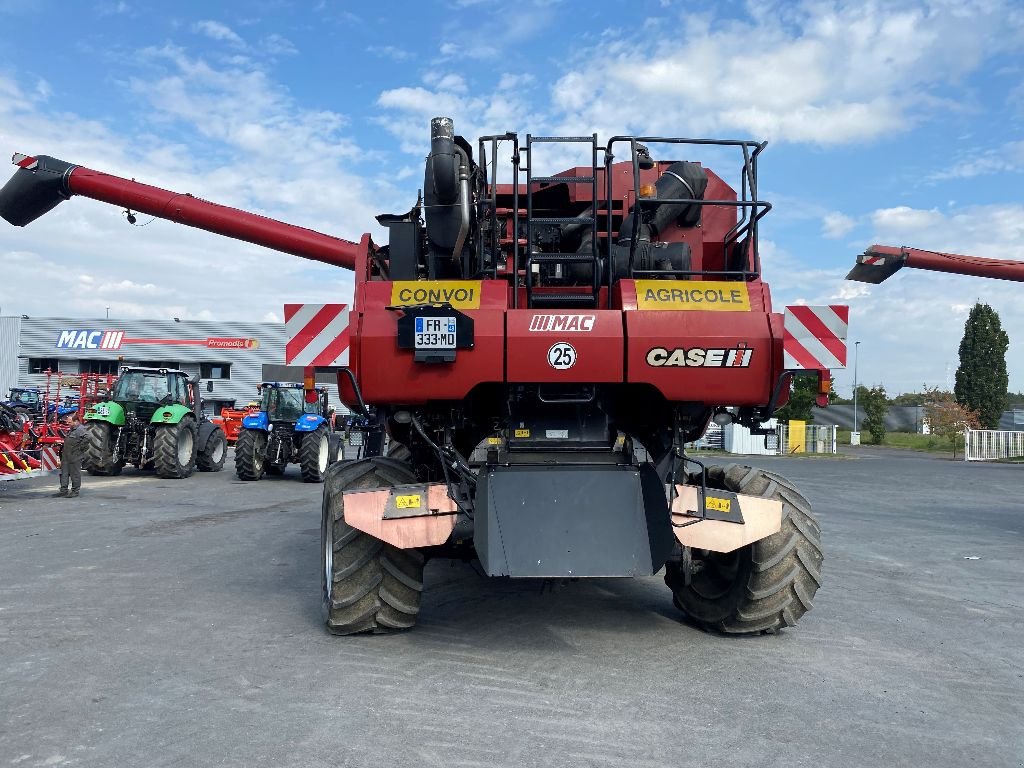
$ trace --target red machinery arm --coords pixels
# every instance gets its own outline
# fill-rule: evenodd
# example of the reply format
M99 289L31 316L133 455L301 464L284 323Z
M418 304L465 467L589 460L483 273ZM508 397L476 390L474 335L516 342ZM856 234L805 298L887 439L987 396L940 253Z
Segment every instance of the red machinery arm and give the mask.
M1001 259L995 259L901 247L873 245L858 257L856 264L845 279L876 284L886 279L904 266L926 270L1014 281L1024 282L1024 262Z
M50 157L15 154L11 161L19 168L0 191L0 216L16 226L26 225L73 195L79 195L154 216L327 264L354 269L360 247L357 243L194 197L190 194L177 193L67 163Z

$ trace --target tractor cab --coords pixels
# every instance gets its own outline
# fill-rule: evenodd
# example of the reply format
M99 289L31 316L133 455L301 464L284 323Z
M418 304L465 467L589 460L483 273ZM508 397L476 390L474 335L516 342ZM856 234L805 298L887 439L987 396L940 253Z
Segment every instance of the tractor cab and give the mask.
M41 397L40 390L35 388L18 388L16 387L9 390L8 406L14 408L22 407L31 410L35 410L40 407Z
M194 401L192 389L189 385L189 377L185 372L178 370L139 368L124 368L113 389L112 400L121 403L140 403L158 405L167 405L176 403L192 408Z
M326 388L315 389L316 397L312 402L307 401L302 384L267 382L260 385L261 400L259 410L267 414L267 418L270 423L282 422L292 424L305 414L326 416L328 409Z

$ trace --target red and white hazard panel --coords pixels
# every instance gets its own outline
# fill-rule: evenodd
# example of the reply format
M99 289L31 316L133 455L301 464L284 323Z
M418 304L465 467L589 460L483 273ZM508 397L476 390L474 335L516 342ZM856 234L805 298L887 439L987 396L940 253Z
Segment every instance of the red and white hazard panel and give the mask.
M44 470L55 470L60 468L59 450L56 446L50 445L46 445L41 448L40 455L40 467Z
M349 310L346 304L285 304L284 309L287 341L285 355L286 365L317 366L347 366L349 357Z
M789 369L826 369L845 368L847 353L848 306L839 305L815 306L794 305L786 307L784 318L784 368Z

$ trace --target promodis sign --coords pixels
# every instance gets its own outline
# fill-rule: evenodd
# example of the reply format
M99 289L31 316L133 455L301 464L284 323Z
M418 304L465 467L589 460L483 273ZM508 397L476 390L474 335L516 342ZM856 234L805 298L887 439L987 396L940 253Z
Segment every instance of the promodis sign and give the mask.
M133 338L126 337L124 331L107 330L70 329L60 331L55 348L64 349L116 350L127 344L146 344L203 346L213 349L258 349L259 341L254 338L232 337L211 337L203 339L167 339Z

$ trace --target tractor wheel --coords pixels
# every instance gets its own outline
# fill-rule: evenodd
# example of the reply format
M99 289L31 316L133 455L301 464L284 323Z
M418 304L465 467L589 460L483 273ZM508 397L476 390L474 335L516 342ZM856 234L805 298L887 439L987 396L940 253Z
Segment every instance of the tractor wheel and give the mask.
M218 472L222 470L225 462L227 451L226 439L223 431L217 428L209 436L204 450L198 454L196 461L199 470L205 472Z
M107 422L97 421L89 421L86 426L88 439L83 462L83 466L90 475L119 475L124 467L123 457L116 462L113 461L112 428Z
M330 432L328 436L329 438L329 447L330 463L333 464L344 460L343 443L340 435Z
M282 464L266 464L266 475L280 476L284 474L286 469L286 465Z
M264 432L257 430L242 429L239 433L235 447L235 467L237 476L242 480L248 481L261 479L267 467L265 457L267 445L267 436Z
M414 625L419 609L423 583L424 555L417 549L398 549L348 525L344 519L344 491L387 487L414 482L416 478L408 464L380 457L335 464L328 470L324 486L322 528L322 611L328 631L335 634L381 633L410 628Z
M304 435L299 449L300 467L303 481L309 483L318 483L323 482L325 474L331 462L329 438L327 426L323 424L315 430Z
M196 469L197 449L197 425L192 418L185 418L176 424L161 425L156 427L154 439L154 465L157 475L162 478L179 479L191 476Z
M746 634L772 633L795 624L812 606L812 600L820 585L823 556L820 527L812 515L809 503L791 483L780 475L746 466L708 467L708 484L713 487L783 502L782 527L779 532L730 553L691 550L691 573L688 584L684 563L668 563L664 580L672 590L675 604L699 625L725 633Z

